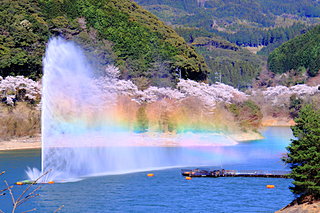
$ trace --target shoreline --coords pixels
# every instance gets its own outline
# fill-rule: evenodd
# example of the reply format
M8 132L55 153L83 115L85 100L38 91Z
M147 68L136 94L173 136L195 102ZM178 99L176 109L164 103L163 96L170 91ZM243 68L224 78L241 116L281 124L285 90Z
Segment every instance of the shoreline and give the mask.
M0 151L20 150L33 149L41 149L41 136L42 135L38 134L34 136L33 137L27 136L1 141L0 142ZM259 133L257 132L241 132L237 133L231 134L225 136L239 143L243 142L257 140L261 140L265 138ZM268 122L263 122L263 127L277 127L275 126L283 127L288 126L286 127L292 126L293 123L291 121L283 122L274 122L274 120L264 120Z
M261 123L262 127L290 127L295 125L296 124L293 119L281 118L283 119L278 119L271 117L267 117L263 118Z
M0 141L0 151L20 150L33 149L41 149L41 135L39 134L37 135L32 137L28 136L16 138L11 139L3 141Z
M243 132L241 133L236 133L229 135L230 138L238 142L238 143L250 141L259 140L265 139L264 138L261 133L253 132Z
M0 141L0 152L3 151L18 150L37 149L41 149L41 135L37 135L33 137L27 137L29 136L24 137L16 138L4 141ZM236 133L229 135L225 135L225 137L230 139L239 143L249 141L255 140L259 140L263 139L263 137L260 133L252 132L246 132L242 133ZM159 147L173 147L175 146L179 147L178 144L174 143L168 143L170 142L166 143L159 144ZM132 146L156 146L155 144L151 144L137 143ZM97 143L96 145L97 147L101 146L101 144Z

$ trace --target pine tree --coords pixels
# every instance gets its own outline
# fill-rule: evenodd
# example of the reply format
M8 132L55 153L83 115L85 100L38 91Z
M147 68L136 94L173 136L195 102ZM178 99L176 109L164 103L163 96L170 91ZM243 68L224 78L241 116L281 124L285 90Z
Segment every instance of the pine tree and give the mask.
M292 170L290 177L294 179L294 186L290 187L293 193L301 198L308 196L310 196L314 199L320 199L320 110L314 110L311 105L307 105L301 109L298 118L295 118L296 126L292 127L293 134L296 138L292 140L292 142L287 148L288 152L287 156L283 158L283 161L288 164Z

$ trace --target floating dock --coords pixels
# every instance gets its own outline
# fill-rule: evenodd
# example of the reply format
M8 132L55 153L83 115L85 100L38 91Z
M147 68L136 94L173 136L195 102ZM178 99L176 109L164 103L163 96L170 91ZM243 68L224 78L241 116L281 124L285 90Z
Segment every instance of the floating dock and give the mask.
M215 178L222 177L254 177L275 178L287 178L290 173L289 171L273 171L253 170L227 170L223 169L219 170L201 169L182 169L180 173L184 176L195 177L211 177Z

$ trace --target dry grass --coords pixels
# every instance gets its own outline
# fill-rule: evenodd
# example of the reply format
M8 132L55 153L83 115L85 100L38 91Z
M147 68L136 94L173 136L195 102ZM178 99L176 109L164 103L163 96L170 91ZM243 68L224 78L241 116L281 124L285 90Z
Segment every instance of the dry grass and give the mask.
M19 102L15 107L10 107L3 104L0 105L0 141L9 139L15 137L29 136L31 137L35 135L40 133L41 121L40 117L41 115L40 111L35 109L34 107L26 103Z

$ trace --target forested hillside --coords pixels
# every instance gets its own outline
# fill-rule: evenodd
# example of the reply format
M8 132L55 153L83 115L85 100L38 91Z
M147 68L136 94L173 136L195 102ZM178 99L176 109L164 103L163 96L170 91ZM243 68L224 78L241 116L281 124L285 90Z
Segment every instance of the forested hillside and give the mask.
M311 0L303 0L299 1L285 0L280 1L272 0L244 0L240 1L236 0L179 0L175 1L159 0L135 0L140 4L150 11L159 16L162 20L175 26L184 26L200 28L207 31L221 36L230 41L239 45L252 46L264 45L265 46L275 43L280 44L294 37L307 29L309 24L319 23L318 17L320 16L320 5L319 1Z
M51 36L58 35L74 40L84 46L87 55L92 59L92 63L101 71L106 63L113 62L121 69L123 78L132 79L140 86L156 85L161 86L171 86L179 76L196 80L206 80L208 70L203 58L196 53L193 48L189 47L181 37L154 16L130 0L107 0L93 1L67 0L63 1L55 0L1 0L0 5L0 76L15 75L24 75L35 79L41 77L42 67L42 59L46 43Z
M270 70L276 73L282 73L286 72L290 70L297 70L300 72L307 72L309 76L315 76L319 72L320 68L320 27L319 25L305 34L295 38L285 43L270 54L268 61L268 65Z
M319 22L319 1L280 1L250 0L244 1L228 0L224 1L216 0L183 0L172 1L162 0L136 0L152 12L173 27L175 31L168 27L155 16L148 12L132 1L128 0L106 0L94 1L66 0L62 1L56 0L2 0L0 6L0 75L23 75L36 79L42 76L42 59L46 43L51 36L59 35L77 42L83 46L96 69L99 74L103 74L105 65L111 62L121 69L121 77L125 79L131 79L141 88L146 88L151 85L160 86L173 86L179 77L212 82L220 81L239 88L246 88L251 86L253 81L259 74L264 66L266 57L252 54L243 47L249 46L255 48L258 54L266 55L284 42L308 31L314 24Z
M253 79L259 74L261 69L265 62L258 56L249 52L249 51L236 45L217 37L212 38L204 37L196 37L192 43L192 45L196 48L197 52L203 55L211 71L208 76L209 83L220 82L227 84L239 89L251 88Z
M318 1L306 0L299 1L285 0L280 1L254 0L178 0L174 1L164 0L135 0L145 8L173 27L184 39L196 48L199 53L203 54L211 71L209 78L211 81L220 80L225 83L232 85L239 88L245 88L251 85L253 81L262 70L264 66L266 58L257 56L246 51L243 47L250 49L253 52L263 56L268 56L272 51L283 43L310 30L315 24L320 23L318 18L320 15L320 4ZM205 38L212 40L226 40L221 43L230 42L238 46L237 50L228 48L225 49L223 45L212 45L216 48L201 47L194 41L201 40Z

